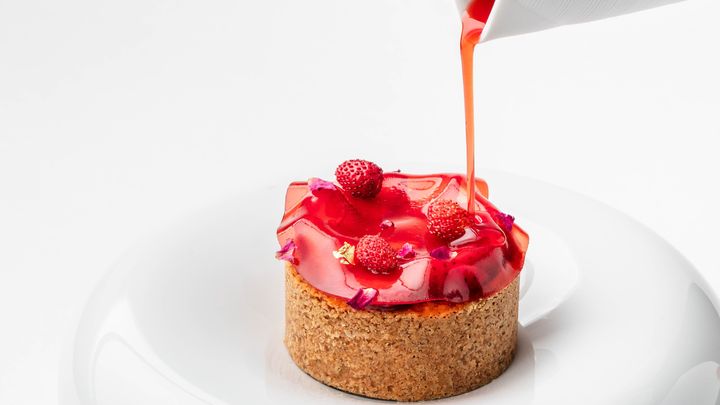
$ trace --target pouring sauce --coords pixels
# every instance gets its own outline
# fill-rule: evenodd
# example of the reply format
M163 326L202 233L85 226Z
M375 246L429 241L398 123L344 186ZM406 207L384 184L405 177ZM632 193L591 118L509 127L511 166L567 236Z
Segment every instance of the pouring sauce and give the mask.
M475 178L475 136L474 113L473 74L474 48L478 43L493 6L495 0L473 0L469 4L462 17L462 28L460 44L463 82L466 128L466 175L469 180ZM474 182L470 181L468 185L467 195L475 195ZM474 213L474 204L469 199L467 209L470 214Z

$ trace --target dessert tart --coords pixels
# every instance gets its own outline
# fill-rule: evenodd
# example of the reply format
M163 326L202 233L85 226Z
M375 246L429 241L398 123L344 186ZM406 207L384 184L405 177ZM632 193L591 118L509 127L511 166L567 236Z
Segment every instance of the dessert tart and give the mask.
M488 188L484 181L475 180L475 196L468 198L466 176L454 174L410 175L397 172L385 173L375 164L362 160L349 160L336 169L336 183L314 178L306 182L292 182L287 191L284 216L277 232L281 248L275 256L285 262L286 303L285 320L285 344L292 359L306 373L321 382L341 390L373 398L403 401L427 400L457 395L485 385L503 373L513 360L517 341L518 281L528 244L527 234L514 224L514 217L500 211L487 200Z

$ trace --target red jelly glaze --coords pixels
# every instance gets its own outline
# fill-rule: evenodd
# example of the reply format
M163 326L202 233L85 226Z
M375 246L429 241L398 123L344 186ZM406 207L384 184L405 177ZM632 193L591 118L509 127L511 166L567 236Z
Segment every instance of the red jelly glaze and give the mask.
M487 199L487 184L481 180L475 182L475 220L464 236L448 244L428 233L426 215L428 206L434 199L451 199L464 206L468 203L465 176L457 174L411 175L386 172L381 191L374 199L364 200L353 198L339 187L333 190L323 189L311 193L306 182L292 182L287 191L284 216L276 234L281 246L291 239L295 242L296 269L303 279L323 292L346 299L352 298L360 288L376 288L379 292L372 304L376 306L391 306L432 301L464 302L493 295L507 286L516 278L522 268L528 243L527 234L514 224L509 234L501 229L498 210ZM354 246L363 235L380 233L397 251L407 242L413 246L416 255L409 259L399 259L400 267L389 274L374 274L358 264L344 264L332 254L346 242ZM429 253L441 246L449 246L453 253L450 260L433 259ZM391 229L382 223L389 220L394 224Z

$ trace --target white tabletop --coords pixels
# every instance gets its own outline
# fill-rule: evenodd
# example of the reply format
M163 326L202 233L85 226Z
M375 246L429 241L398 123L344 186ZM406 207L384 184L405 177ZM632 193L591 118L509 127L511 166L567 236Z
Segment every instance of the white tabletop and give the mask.
M107 268L129 247L195 211L245 189L276 187L279 203L266 209L282 212L282 186L295 178L330 177L337 162L358 156L378 162L386 169L463 171L464 145L456 9L450 0L408 0L377 2L298 1L252 2L80 2L37 1L0 3L0 320L0 403L25 404L54 403L58 396L58 364L88 296ZM617 208L657 231L693 262L715 290L720 292L720 267L715 254L720 222L718 139L720 132L720 28L716 20L720 6L715 0L689 1L629 16L485 43L477 52L478 161L484 167L530 176L580 192ZM274 222L264 232L274 232Z

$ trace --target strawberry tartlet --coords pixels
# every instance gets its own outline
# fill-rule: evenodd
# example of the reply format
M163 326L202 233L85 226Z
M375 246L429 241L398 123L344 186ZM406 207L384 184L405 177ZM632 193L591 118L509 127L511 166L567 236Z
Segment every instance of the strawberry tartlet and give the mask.
M348 160L336 169L336 182L313 178L306 182L292 182L287 191L284 216L277 232L280 248L275 257L285 262L286 295L285 344L293 361L310 376L330 386L352 393L374 398L404 401L428 400L461 394L486 384L502 374L512 361L517 341L518 281L528 244L528 236L516 225L512 216L500 211L487 200L487 183L475 180L475 195L468 198L466 176L452 174L410 175L397 172L386 173L374 163L362 160Z

